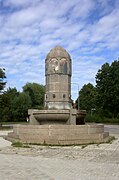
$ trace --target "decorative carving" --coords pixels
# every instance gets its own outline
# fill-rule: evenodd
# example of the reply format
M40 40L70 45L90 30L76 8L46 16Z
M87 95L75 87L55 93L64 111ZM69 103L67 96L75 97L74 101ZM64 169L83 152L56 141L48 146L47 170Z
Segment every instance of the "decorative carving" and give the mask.
M71 75L71 58L67 51L61 47L59 46L57 46L51 50L50 53L49 52L46 58L46 68L45 73L46 75L51 74L58 74Z
M58 60L56 58L52 58L50 61L49 68L50 73L56 73L58 70Z
M68 73L67 62L66 58L62 58L60 61L60 73L67 74Z

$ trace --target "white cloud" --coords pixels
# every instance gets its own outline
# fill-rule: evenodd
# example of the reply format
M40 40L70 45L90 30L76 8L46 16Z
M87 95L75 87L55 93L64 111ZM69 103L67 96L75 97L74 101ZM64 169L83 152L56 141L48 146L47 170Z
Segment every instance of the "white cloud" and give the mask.
M5 6L10 6L19 7L23 7L26 6L24 7L29 6L34 3L33 2L32 0L6 0L3 2ZM35 3L40 2L40 0L35 0Z
M20 10L12 13L8 18L8 20L7 25L12 28L13 26L13 28L15 27L19 27L31 25L33 23L37 22L39 18L43 18L42 17L40 13L39 12L40 9L36 7L28 7L30 8ZM40 15L39 17L39 13Z
M103 17L92 27L91 26L92 33L91 42L95 43L96 42L102 41L104 44L108 44L110 46L109 44L113 41L112 40L115 36L116 34L116 36L115 40L119 37L119 13L118 9L114 9L111 13ZM115 41L115 45L118 46L117 42Z
M93 10L95 3L95 1L91 0L81 0L77 1L77 2L72 10L71 15L76 18L81 18L82 19L88 16L91 11L92 10Z
M34 1L30 0L6 0L1 2L2 8L0 12L0 67L6 67L7 82L7 86L16 86L19 90L27 82L33 82L45 83L45 79L44 75L45 71L44 67L45 65L45 58L50 49L57 45L63 46L71 54L73 65L73 71L72 82L78 83L80 89L85 84L90 82L95 84L95 76L101 65L107 61L111 62L119 56L118 48L119 36L119 14L118 10L119 6L118 0L114 2L103 0L74 0L72 1L68 0L62 1L64 0L43 0L45 1L37 0ZM77 87L72 88L74 96L76 99Z

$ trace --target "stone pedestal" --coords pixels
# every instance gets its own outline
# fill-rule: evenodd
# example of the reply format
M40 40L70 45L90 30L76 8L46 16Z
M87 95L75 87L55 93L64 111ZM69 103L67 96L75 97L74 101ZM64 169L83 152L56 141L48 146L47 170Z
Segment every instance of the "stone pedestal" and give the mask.
M13 133L9 133L7 138L12 141L20 141L24 143L42 144L57 145L75 145L82 144L99 143L108 141L110 137L109 138L109 133L105 132L104 131L104 125L100 124L94 124L90 125L86 124L88 125L15 125L13 129Z

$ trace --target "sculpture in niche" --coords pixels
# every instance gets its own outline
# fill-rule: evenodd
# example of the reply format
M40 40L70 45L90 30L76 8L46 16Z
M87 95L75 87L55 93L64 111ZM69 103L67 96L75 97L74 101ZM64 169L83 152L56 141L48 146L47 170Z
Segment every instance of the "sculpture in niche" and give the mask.
M70 68L68 62L66 58L56 59L58 58L52 58L48 64L46 61L46 73L50 74L51 73L52 74L57 73L66 74L64 75L71 73Z
M56 73L58 70L58 60L56 58L52 58L50 61L49 68L50 73Z
M67 63L67 59L63 58L60 60L60 73L67 74L68 70Z

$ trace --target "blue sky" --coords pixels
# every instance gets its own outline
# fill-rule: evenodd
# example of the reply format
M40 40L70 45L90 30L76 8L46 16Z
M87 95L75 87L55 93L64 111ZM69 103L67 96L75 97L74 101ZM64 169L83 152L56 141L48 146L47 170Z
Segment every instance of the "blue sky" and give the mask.
M105 62L111 63L111 62L119 58L119 0L49 0L0 0L0 67L6 69L7 83L7 87L15 87L21 91L23 86L28 82L37 82L35 83L45 84L45 57L50 50L57 45L64 47L70 54L72 58L73 73L72 78L72 98L76 100L78 88L80 89L84 84L91 83L95 85L95 76L97 72Z

